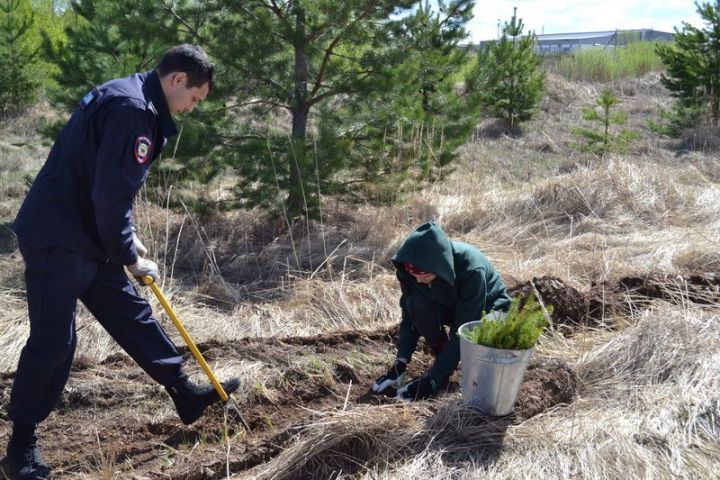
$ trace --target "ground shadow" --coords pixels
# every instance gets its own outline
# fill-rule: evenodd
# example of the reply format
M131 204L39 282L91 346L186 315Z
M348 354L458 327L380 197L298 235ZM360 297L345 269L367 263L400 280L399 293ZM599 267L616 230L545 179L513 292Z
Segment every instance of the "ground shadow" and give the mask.
M465 405L462 401L458 400L444 405L438 412L426 420L425 427L430 436L430 443L426 445L420 444L415 447L418 452L426 448L442 452L444 459L450 462L463 462L471 460L476 465L480 467L490 466L501 456L507 429L512 425L519 423L518 417L514 414L498 417L489 416L477 408Z
M480 139L498 139L502 137L519 138L523 136L523 130L517 126L510 126L505 122L501 120L491 120L484 123L475 129L472 140L476 141Z

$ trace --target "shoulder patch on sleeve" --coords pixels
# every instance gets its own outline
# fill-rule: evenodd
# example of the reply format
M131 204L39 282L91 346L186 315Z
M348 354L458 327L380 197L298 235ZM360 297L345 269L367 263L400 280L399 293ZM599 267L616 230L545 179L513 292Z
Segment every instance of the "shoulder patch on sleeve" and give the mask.
M92 103L99 94L97 87L86 94L80 102L78 107L82 110L86 110L88 106Z
M138 164L143 164L150 158L152 150L152 142L148 137L144 136L140 136L135 140L134 153L135 159Z

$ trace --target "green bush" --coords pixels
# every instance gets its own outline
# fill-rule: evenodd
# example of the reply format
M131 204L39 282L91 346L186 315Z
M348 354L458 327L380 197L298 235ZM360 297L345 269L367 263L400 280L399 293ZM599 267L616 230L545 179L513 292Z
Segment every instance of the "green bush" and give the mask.
M544 329L548 324L545 313L532 291L526 296L520 295L515 297L512 301L506 316L502 319L488 318L487 314L483 316L481 324L471 329L463 330L462 336L471 342L481 345L496 348L520 350L533 348ZM552 305L546 305L547 315L552 313L553 309Z
M640 77L649 72L663 70L663 64L656 51L657 42L635 42L623 47L611 48L593 48L580 50L574 53L560 57L555 67L557 73L571 80L605 82L625 78L635 78Z

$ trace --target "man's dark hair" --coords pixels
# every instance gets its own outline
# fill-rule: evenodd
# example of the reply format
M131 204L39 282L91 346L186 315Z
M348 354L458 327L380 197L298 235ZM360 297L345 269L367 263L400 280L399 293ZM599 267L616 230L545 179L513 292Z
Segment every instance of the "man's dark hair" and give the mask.
M204 50L200 46L189 44L182 44L173 47L166 51L156 68L159 75L161 77L174 72L183 72L187 74L188 79L187 84L187 88L196 87L200 87L208 82L209 90L212 91L213 83L214 64L209 59Z

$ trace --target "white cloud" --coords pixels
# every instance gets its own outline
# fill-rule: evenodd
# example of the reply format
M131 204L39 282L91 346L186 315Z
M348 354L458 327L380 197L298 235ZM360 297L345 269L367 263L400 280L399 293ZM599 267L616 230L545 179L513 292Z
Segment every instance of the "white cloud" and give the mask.
M683 20L697 26L703 25L691 0L665 0L661 2L644 0L555 0L551 2L536 0L477 0L474 12L474 17L468 25L473 42L496 38L498 30L498 20L501 26L512 17L513 7L518 7L518 16L523 19L526 34L530 29L538 33L560 33L648 28L664 31L672 32L674 26L680 26Z

